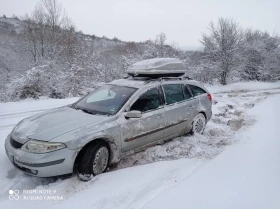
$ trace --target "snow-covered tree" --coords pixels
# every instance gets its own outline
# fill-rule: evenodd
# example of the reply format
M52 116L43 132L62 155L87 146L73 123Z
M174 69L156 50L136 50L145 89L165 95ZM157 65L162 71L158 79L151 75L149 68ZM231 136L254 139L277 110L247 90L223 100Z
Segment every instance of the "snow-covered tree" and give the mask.
M238 64L240 60L239 53L238 52L243 42L243 34L242 30L239 26L234 20L226 18L219 18L217 24L211 22L209 26L209 34L203 34L201 42L204 46L204 50L208 56L207 58L213 62L216 66L219 71L220 77L220 84L226 85L229 74Z
M266 32L263 32L258 30L252 31L254 30L248 30L245 34L245 40L244 44L242 48L243 64L241 68L241 74L245 80L257 80L268 81L275 80L279 79L280 73L280 61L279 56L280 58L279 49L280 41L279 37L272 36Z

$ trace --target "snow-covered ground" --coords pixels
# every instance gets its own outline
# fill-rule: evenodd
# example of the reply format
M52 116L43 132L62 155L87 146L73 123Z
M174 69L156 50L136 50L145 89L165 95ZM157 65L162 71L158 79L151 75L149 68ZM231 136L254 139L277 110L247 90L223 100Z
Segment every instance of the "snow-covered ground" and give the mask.
M259 208L280 209L280 152L280 140L276 131L280 126L278 122L280 117L280 83L244 83L222 87L212 86L208 87L213 94L213 118L207 125L204 136L186 136L177 138L167 143L150 148L145 151L123 159L118 166L103 174L96 177L89 182L80 182L76 176L65 179L40 179L23 174L12 166L5 154L4 145L4 140L15 124L23 118L47 109L56 107L74 102L77 98L61 100L45 99L36 101L32 100L26 100L21 102L0 104L0 136L1 140L0 149L0 208L76 208L108 209L129 208L214 208L255 209ZM51 191L56 193L48 196L56 196L63 197L63 200L34 200L43 194L26 194L32 188L35 192L44 191ZM20 190L19 200L9 200L9 190ZM28 196L28 200L23 199Z
M279 127L280 109L280 94L270 98L248 111L249 115L254 115L257 123L239 135L238 139L244 142L229 147L222 153L213 160L206 164L193 175L188 177L182 182L167 191L164 191L151 201L146 204L144 208L149 209L157 208L166 209L172 208L181 209L190 208L194 209L211 208L215 209L224 208L265 209L263 208L280 209L280 154L279 150L280 146ZM173 201L166 201L168 199Z

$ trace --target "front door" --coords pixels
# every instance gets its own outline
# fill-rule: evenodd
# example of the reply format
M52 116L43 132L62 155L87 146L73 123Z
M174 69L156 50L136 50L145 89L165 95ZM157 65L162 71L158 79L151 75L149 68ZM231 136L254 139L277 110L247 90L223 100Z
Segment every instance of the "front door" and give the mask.
M125 123L122 123L121 127L122 143L122 152L124 152L146 145L155 141L161 138L164 128L164 121L163 119L165 115L165 110L163 106L162 107L162 102L158 86L147 91L140 96L130 108L130 111L133 110L141 111L142 115L141 118L132 118L126 119Z

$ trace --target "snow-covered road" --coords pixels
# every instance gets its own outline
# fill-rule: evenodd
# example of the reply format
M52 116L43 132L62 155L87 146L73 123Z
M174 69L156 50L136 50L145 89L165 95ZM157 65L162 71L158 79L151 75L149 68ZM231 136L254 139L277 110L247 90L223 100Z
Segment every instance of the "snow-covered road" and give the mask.
M122 160L117 167L108 172L98 176L89 182L80 182L76 176L66 179L40 179L23 174L12 166L5 154L4 146L4 139L12 129L14 124L23 118L43 110L56 107L74 102L77 98L61 100L46 99L37 101L29 100L20 102L0 104L0 166L0 208L55 208L128 209L147 208L151 209L164 208L203 208L216 209L220 208L249 209L267 208L272 209L280 209L280 182L279 178L280 174L280 139L278 135L280 112L280 84L247 83L221 87L208 87L213 94L213 117L207 126L204 136L190 136L180 137L162 145L153 147ZM55 190L56 195L64 197L62 201L40 200L34 199L41 194L26 195L23 190ZM9 190L19 190L19 200L9 200Z

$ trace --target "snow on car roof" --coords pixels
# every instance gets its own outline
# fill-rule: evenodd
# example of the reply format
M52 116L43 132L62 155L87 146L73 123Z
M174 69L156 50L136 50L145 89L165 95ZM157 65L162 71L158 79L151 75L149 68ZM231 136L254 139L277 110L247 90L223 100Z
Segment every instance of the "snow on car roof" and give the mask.
M136 88L141 88L144 86L152 86L159 83L163 84L174 83L186 83L196 85L203 88L204 90L204 88L203 84L197 81L193 80L187 80L175 79L170 80L152 79L148 77L128 77L130 78L122 79L115 80L109 83L111 84L120 86L124 86ZM146 82L148 81L154 81L152 82Z
M109 83L115 85L126 86L130 87L139 88L141 86L145 84L145 80L143 79L133 79L130 78L126 79L121 79L115 80Z
M164 75L177 73L184 74L186 71L184 64L178 59L176 58L156 58L152 59L149 59L145 60L135 63L129 67L128 68L127 73L131 75L157 75L164 74L166 74Z

